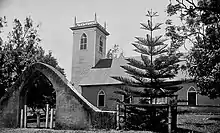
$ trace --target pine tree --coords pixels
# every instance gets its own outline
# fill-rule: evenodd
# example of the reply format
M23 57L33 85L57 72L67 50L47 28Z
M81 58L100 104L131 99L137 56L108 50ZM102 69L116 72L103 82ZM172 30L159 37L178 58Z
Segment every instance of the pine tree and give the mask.
M149 34L146 34L146 37L135 37L136 41L131 44L135 47L135 51L141 54L141 61L133 58L127 58L128 64L129 65L121 66L131 77L123 77L118 76L113 78L125 83L126 87L122 87L117 93L128 96L133 95L141 97L140 102L142 104L152 104L153 99L156 98L168 96L181 89L182 88L180 85L184 81L172 81L178 71L180 67L179 62L181 61L180 58L183 55L177 51L178 47L174 43L169 45L165 43L168 39L162 39L163 35L157 36L153 36L154 31L159 30L162 23L157 23L153 26L153 18L157 16L157 12L152 12L152 10L147 12L146 16L150 19L145 23L141 23L141 28L149 32ZM150 110L142 109L135 107L133 107L128 110L129 113L133 114L134 117L130 117L130 119L127 124L128 128L137 129L144 129L149 128L153 129L155 125L151 124L155 124L149 115L153 111L157 110ZM158 122L163 121L160 119L156 120L156 118L153 119ZM160 127L157 125L160 123L157 123L156 127ZM162 112L161 115L165 115Z

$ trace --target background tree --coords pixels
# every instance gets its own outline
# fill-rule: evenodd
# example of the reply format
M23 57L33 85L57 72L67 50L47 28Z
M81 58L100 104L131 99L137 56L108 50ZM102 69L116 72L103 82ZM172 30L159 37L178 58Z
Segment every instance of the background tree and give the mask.
M108 50L106 57L110 59L117 58L119 58L124 57L124 53L123 52L118 44L114 44L116 45L112 45L114 46Z
M51 51L47 55L41 46L39 46L41 40L38 33L39 25L34 25L33 21L30 17L26 17L23 25L18 19L14 19L13 23L13 27L12 31L8 33L7 37L4 41L1 33L0 58L0 83L2 92L7 91L14 83L26 68L30 65L37 62L42 62L48 64L52 66L65 75L64 70L58 64L57 60L53 56ZM32 76L32 80L25 86L28 88L28 104L34 111L38 108L43 108L46 103L50 103L52 108L55 104L55 93L53 87L46 77L40 73L36 73ZM3 23L4 18L1 18L1 23ZM4 26L0 24L1 28Z
M179 64L180 60L181 53L177 52L178 47L173 44L169 46L164 42L168 39L162 39L163 35L157 36L153 36L153 32L160 29L161 23L153 24L153 17L158 16L156 12L148 11L146 15L150 19L145 23L141 23L141 28L149 32L149 34L146 34L146 37L135 37L136 41L131 45L135 46L135 51L141 54L141 60L137 60L133 58L127 58L128 63L129 64L121 67L125 69L125 72L131 76L129 77L112 77L126 84L126 87L122 87L120 91L116 92L125 95L133 95L141 97L140 102L142 104L152 104L153 99L168 96L181 89L183 87L177 85L181 84L184 81L171 81L175 76L180 68ZM161 110L157 110L157 112L154 110L138 107L133 107L129 109L130 114L132 114L128 123L128 127L132 129L153 130L159 130L163 129L166 124L164 122L164 112ZM157 117L151 117L152 112L158 113Z
M211 98L215 98L220 97L220 65L220 34L220 1L216 0L199 0L196 2L189 0L174 0L168 5L167 10L168 15L179 15L182 23L182 25L172 25L174 33L178 36L176 40L183 40L187 43L193 44L193 48L189 51L188 60L188 69L190 74L195 80L199 88L202 95L206 95ZM170 36L174 36L173 34L169 34Z
M2 50L3 42L3 40L1 36L0 37L0 68L1 66L0 73L0 98L4 95L5 91L4 86L5 82L3 81L4 75L3 73L4 69L3 71L2 66L4 65L5 59L4 61L4 56L3 56L5 51ZM3 17L4 18L0 17L0 34L4 31L2 30L3 28L6 24L6 19L7 18Z

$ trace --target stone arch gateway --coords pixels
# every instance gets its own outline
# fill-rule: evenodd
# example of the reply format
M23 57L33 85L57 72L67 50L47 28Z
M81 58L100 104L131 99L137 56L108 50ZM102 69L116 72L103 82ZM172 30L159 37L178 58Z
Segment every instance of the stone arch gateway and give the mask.
M19 78L4 96L0 100L0 127L19 127L20 117L20 110L23 106L22 97L21 93L24 88L23 88L26 83L31 75L37 71L38 71L45 75L52 84L56 92L56 106L55 121L55 125L57 129L77 129L100 128L114 128L115 118L115 112L109 112L102 111L90 103L80 94L78 92L71 84L61 73L51 66L41 63L35 63L27 68Z

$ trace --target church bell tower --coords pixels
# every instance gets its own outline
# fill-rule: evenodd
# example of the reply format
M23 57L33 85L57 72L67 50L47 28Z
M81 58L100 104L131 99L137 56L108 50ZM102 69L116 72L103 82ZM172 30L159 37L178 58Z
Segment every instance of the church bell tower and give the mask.
M107 37L109 34L106 29L106 24L104 24L104 27L100 25L97 21L96 15L95 13L95 17L93 21L81 22L77 22L75 16L74 22L74 26L70 28L72 30L73 34L73 41L72 62L72 66L71 81L79 92L81 93L81 89L79 85L79 84L83 77L85 77L88 73L91 68L95 66L95 65L100 59L105 58L106 52L106 41Z

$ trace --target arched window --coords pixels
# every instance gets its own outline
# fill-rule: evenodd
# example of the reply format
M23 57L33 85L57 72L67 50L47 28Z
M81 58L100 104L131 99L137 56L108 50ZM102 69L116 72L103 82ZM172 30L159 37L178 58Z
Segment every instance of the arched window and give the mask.
M101 89L98 93L97 102L97 106L100 107L104 107L105 105L105 92L102 90Z
M80 44L80 50L87 49L87 37L85 33L83 33L81 37Z
M197 105L197 92L195 88L194 87L190 87L187 92L187 97L188 105L194 106Z
M103 38L104 37L100 36L99 45L99 50L102 54L103 50Z

